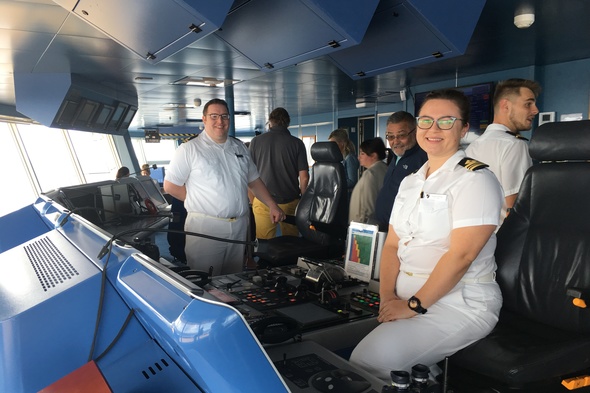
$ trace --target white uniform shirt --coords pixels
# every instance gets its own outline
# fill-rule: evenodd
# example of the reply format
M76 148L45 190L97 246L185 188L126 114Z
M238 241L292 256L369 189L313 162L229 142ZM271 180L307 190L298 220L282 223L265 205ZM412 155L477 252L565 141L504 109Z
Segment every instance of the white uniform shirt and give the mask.
M452 229L471 226L488 225L498 225L503 198L501 187L492 172L487 169L471 171L458 164L465 156L465 152L460 150L447 160L445 164L426 179L427 163L423 165L419 171L406 177L402 182L394 204L390 222L400 239L398 253L401 262L400 270L416 273L430 274L444 253L448 252L450 245L450 234ZM496 270L494 252L496 245L496 234L492 235L464 276L466 278L480 277Z
M504 192L504 197L518 193L522 181L527 170L533 163L528 151L528 145L523 139L519 139L515 136L508 133L510 131L508 127L500 124L490 124L482 135L470 144L466 149L466 153L468 157L478 160L488 165L490 170L494 173L500 182Z
M248 150L242 142L229 137L225 143L219 144L214 141L203 131L198 137L179 146L170 164L166 169L166 180L176 185L181 186L186 184L187 194L184 205L188 212L195 212L215 217L225 218L240 217L249 213L249 202L247 192L247 185L259 177L256 167L252 161Z

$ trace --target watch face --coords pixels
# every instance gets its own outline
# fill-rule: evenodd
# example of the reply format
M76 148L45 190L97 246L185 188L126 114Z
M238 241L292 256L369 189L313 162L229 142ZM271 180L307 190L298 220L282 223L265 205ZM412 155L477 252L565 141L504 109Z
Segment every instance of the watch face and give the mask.
M417 301L415 300L411 300L410 303L410 308L416 308L418 305Z

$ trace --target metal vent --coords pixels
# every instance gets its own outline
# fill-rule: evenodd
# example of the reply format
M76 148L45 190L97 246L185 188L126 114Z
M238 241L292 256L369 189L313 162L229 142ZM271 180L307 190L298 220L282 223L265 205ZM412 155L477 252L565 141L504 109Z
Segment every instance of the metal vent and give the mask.
M168 362L164 359L160 359L160 363L156 362L155 362L153 366L148 366L147 370L143 370L142 373L145 379L149 379L153 376L154 376L159 372L163 372L164 368L169 366Z
M26 253L41 285L44 291L46 291L59 285L79 274L79 273L47 236L24 247Z

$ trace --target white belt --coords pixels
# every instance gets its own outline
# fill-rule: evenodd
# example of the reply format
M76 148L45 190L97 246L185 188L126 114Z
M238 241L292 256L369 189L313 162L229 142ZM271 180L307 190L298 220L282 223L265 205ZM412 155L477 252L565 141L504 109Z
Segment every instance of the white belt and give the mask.
M197 216L198 217L209 218L223 221L228 222L233 222L242 217L234 217L228 218L218 217L212 216L197 212L188 212L189 215Z
M459 281L470 284L477 283L488 283L495 282L496 276L496 272L492 272L482 276L474 278L463 278ZM400 271L409 276L421 278L426 278L426 279L430 277L430 275L425 273L416 273L405 271Z

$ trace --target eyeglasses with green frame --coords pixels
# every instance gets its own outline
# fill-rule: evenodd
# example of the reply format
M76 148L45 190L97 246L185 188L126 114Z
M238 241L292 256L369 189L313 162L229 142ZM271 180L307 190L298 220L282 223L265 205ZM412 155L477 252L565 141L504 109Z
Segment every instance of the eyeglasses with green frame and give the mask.
M453 116L445 116L435 119L429 116L420 116L416 118L418 128L426 130L431 128L435 122L440 130L450 130L454 125L456 120L460 120L460 121L464 122L464 119L457 118Z

